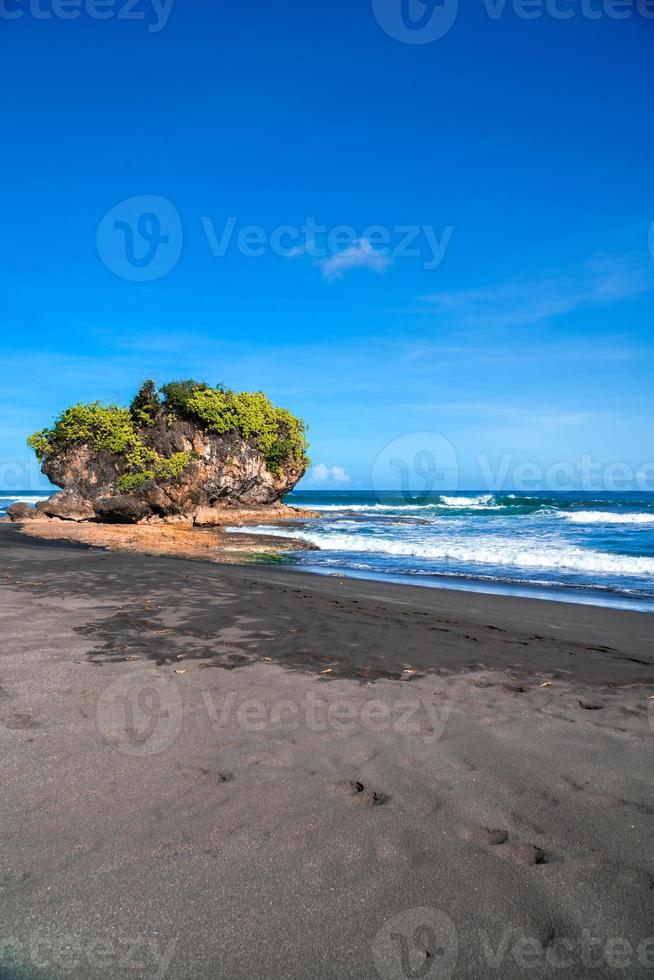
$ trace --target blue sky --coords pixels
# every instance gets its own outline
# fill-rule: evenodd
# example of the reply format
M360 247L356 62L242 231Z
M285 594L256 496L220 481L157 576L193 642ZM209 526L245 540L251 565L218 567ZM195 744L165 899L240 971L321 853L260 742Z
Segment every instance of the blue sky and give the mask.
M507 487L520 463L542 468L590 456L601 467L623 462L637 474L652 458L654 259L647 240L654 217L654 132L649 94L654 90L654 19L599 0L551 3L536 19L525 19L516 5L470 0L443 36L428 43L404 43L392 35L402 0L347 2L173 2L163 17L161 3L74 0L2 0L1 7L3 109L1 286L3 382L0 398L0 490L36 488L39 475L23 439L74 400L126 401L143 378L195 377L241 389L261 389L309 421L314 469L304 486L370 487L376 458L396 441L431 432L454 448L461 488L482 487L508 456ZM412 15L441 16L417 0L408 0ZM311 236L302 231L308 217L326 229ZM219 244L229 218L233 234L221 251ZM554 8L573 11L568 20L553 15ZM147 263L150 238L157 258Z

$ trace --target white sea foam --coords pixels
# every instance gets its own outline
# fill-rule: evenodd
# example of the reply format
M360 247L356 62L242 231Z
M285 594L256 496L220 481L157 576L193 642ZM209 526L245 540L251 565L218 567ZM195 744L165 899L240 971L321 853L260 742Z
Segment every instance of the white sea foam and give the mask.
M0 506L11 503L16 502L31 504L34 504L40 501L48 499L51 494L47 493L41 495L27 496L4 495L0 497Z
M432 502L424 503L415 502L411 503L344 504L306 504L312 509L323 512L358 513L382 514L387 513L391 514L399 511L421 513L432 511L458 509L468 509L496 510L503 509L503 505L497 504L494 497L490 493L473 497L442 495Z
M472 497L460 496L452 496L440 495L440 502L447 507L456 507L475 508L481 506L485 507L492 506L497 506L495 499L491 494L485 494Z
M559 516L573 523L584 524L654 524L654 512L648 513L615 513L600 511L578 511L574 512L559 512Z
M392 513L396 511L416 511L436 506L437 505L401 504L396 505L374 504L321 504L304 503L301 505L313 510L324 512L355 513L359 512L364 513L374 513L387 512Z
M354 534L324 533L295 529L287 527L279 528L261 526L254 528L233 528L232 533L263 533L294 538L317 546L320 550L421 558L439 561L452 561L468 566L480 566L552 569L565 571L632 576L654 576L654 558L615 554L572 546L565 544L527 543L524 539L514 538L474 537L416 541L381 538Z

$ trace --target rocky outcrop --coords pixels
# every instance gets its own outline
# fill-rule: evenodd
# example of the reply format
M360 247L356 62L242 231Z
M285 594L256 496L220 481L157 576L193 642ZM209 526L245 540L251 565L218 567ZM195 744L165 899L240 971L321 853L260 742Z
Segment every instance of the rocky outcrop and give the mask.
M37 513L50 517L56 517L63 520L82 521L94 519L96 515L94 508L90 501L86 499L75 489L69 488L54 494L48 500L35 504Z
M109 494L96 497L93 504L94 514L101 522L124 524L136 523L148 517L150 513L147 503L136 496L121 494Z
M145 444L166 459L181 452L189 456L189 463L178 477L167 479L150 478L128 494L119 492L118 486L123 468L123 459L106 451L95 452L89 444L76 445L57 454L43 463L42 470L52 483L64 488L63 493L55 495L41 507L44 513L68 519L132 520L141 520L148 516L162 517L181 514L193 516L214 507L265 505L277 501L294 487L305 470L291 466L282 467L277 473L269 471L262 453L236 435L221 436L203 432L190 422L179 420L169 427L163 423L143 434Z
M14 522L21 522L30 519L35 516L35 509L25 503L18 502L8 506L6 513L10 520Z
M233 508L266 506L279 501L300 479L307 468L303 424L284 410L274 408L263 395L237 395L184 382L186 393L201 391L212 412L217 410L208 397L214 395L220 412L224 410L233 428L225 432L211 431L222 427L222 417L194 418L191 411L158 400L147 406L149 414L131 409L106 408L98 405L76 406L61 414L54 427L36 434L29 441L41 458L43 474L63 490L36 507L44 515L72 521L94 520L111 523L134 523L151 520L173 520L182 518L204 525L223 522L212 520L212 514ZM250 418L258 419L262 414L265 439L255 429ZM251 409L247 398L253 400L254 410L243 422L237 413Z

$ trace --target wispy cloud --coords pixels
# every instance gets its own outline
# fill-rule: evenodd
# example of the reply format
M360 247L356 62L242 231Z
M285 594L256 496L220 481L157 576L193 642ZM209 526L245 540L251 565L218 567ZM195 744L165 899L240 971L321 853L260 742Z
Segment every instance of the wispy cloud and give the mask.
M345 273L356 268L367 268L379 273L385 272L392 260L389 255L374 248L368 239L362 238L354 241L351 246L324 259L319 262L324 277L328 280L342 278Z
M612 303L633 297L654 288L654 271L642 262L625 258L604 258L595 260L567 273L547 276L534 280L516 280L487 287L436 293L424 297L426 302L443 314L465 325L488 326L500 328L534 324L584 308Z
M490 344L480 330L467 330L461 334L471 337L470 343L458 346L418 341L396 344L397 356L401 361L405 370L422 373L433 372L435 362L442 363L446 357L449 364L466 363L473 359L476 364L509 366L559 363L569 364L584 364L633 360L651 356L651 347L636 341L630 335L623 333L595 333L588 336L566 336L562 339L548 326L538 327L534 331L528 344L515 344L510 334L505 338L495 336Z
M425 414L440 418L455 414L458 419L471 417L490 424L505 423L511 426L536 430L540 429L548 431L570 428L574 429L591 424L604 424L613 416L613 412L593 412L575 407L546 406L536 409L531 409L522 403L515 405L485 400L471 400L464 398L458 400L448 400L405 404L399 407L403 410L418 414Z

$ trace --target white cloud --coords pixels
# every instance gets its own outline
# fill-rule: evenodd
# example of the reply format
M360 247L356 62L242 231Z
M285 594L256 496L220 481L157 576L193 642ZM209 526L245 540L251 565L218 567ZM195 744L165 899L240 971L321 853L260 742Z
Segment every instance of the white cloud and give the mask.
M327 258L323 259L319 262L324 278L331 280L343 277L346 272L354 268L367 268L380 273L386 271L392 260L388 254L374 249L369 240L362 238L354 241L351 246Z
M319 463L312 468L309 474L309 479L311 483L325 484L329 483L344 484L349 482L350 478L347 472L342 466L336 465L329 467L323 463Z
M566 274L561 274L530 281L518 280L493 286L432 294L424 298L442 313L463 323L478 326L509 327L537 323L584 308L608 304L633 297L653 288L654 280L650 267L628 258L603 258L588 263Z

